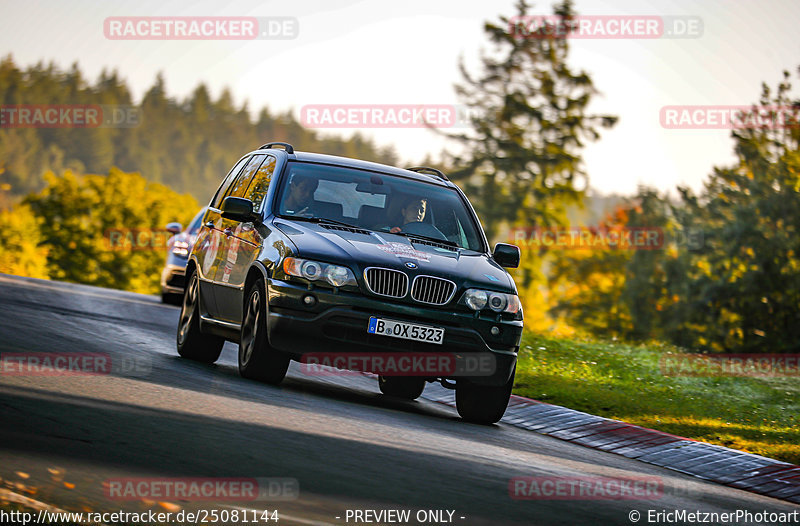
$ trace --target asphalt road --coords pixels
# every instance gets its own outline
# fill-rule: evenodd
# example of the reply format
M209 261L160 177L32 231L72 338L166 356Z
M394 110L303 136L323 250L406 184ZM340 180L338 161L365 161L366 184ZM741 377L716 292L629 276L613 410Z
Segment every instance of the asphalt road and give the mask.
M279 510L280 524L357 524L346 510L413 510L409 524L418 524L414 512L421 510L450 510L453 524L548 524L591 525L630 524L630 510L641 512L640 524L647 524L647 510L721 512L738 510L788 512L800 509L787 503L698 480L682 474L504 425L482 426L463 423L452 408L428 401L402 402L381 395L374 380L363 376L308 377L294 365L282 386L272 387L238 377L235 346L228 343L217 365L206 366L181 359L176 355L174 337L179 308L163 305L154 297L97 288L0 275L0 353L100 352L114 363L110 374L92 376L0 375L0 474L6 486L63 509L103 511L128 510L224 509ZM175 479L199 477L295 478L299 485L299 497L292 500L243 502L109 499L107 481L131 478ZM660 498L647 500L513 499L509 493L509 479L520 477L656 477L664 484Z

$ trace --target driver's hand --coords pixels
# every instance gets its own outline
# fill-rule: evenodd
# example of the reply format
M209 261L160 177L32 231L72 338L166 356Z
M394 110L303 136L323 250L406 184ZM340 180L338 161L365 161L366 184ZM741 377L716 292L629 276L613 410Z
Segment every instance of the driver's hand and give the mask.
M396 226L397 227L392 227L390 230L391 233L398 233L402 231L402 229L401 228Z

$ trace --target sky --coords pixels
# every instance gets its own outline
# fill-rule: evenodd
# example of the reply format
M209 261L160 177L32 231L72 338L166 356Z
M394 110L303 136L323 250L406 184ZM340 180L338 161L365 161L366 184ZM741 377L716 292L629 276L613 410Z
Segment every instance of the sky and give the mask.
M258 1L198 2L159 0L70 1L2 0L0 4L0 56L11 55L22 68L41 60L66 68L76 61L89 79L95 80L103 68L119 70L138 102L160 72L164 75L169 95L184 98L202 81L216 98L227 85L238 105L247 102L251 111L266 106L274 113L292 110L299 119L303 106L351 104L459 105L453 86L462 80L458 68L460 58L471 71L478 72L480 50L492 50L483 32L483 23L516 14L515 0L426 0ZM797 69L800 64L800 2L768 0L575 0L578 15L700 17L703 35L696 38L620 39L572 39L569 63L573 70L586 70L600 93L591 103L589 112L617 114L619 123L584 150L584 165L592 188L601 193L633 194L640 184L671 192L678 184L698 190L714 166L730 165L734 159L729 129L665 129L659 118L663 106L727 105L746 106L758 101L763 81L774 87L788 69L798 85ZM125 16L217 16L294 17L298 22L298 37L290 39L187 41L111 40L104 35L104 19ZM427 154L437 159L443 150L456 151L461 147L424 128L360 129L380 145L393 145L403 162L420 162ZM552 14L551 2L534 2L531 14ZM321 134L349 136L353 129L321 129ZM243 151L258 145L241 145ZM281 138L265 137L264 142Z

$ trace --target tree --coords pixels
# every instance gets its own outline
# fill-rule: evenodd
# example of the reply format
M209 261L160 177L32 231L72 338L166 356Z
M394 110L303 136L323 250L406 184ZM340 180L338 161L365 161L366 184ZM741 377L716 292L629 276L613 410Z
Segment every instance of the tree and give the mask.
M530 225L565 224L565 205L580 202L588 178L581 166L581 151L586 141L599 139L598 127L609 128L616 123L616 116L587 114L587 106L597 92L588 74L582 71L574 72L567 63L569 50L568 37L547 37L546 29L525 36L516 21L524 21L530 7L524 0L515 4L519 15L512 20L501 16L500 24L485 23L484 31L497 50L494 55L481 54L482 70L477 76L470 75L463 63L459 64L464 83L456 86L456 92L470 110L470 132L451 136L465 146L466 156L454 156L452 178L464 182L483 220L489 237L494 237L503 222ZM554 14L567 22L575 17L571 0L566 0L554 8Z
M704 231L704 248L689 259L689 294L678 336L687 343L713 350L736 350L742 352L796 352L800 347L800 269L797 257L800 252L800 123L797 118L800 102L790 100L790 74L784 71L784 77L774 94L764 83L759 107L754 107L752 112L795 114L786 124L749 125L733 132L737 162L732 167L716 168L698 197L684 187L681 192L686 211L685 221Z
M169 96L164 76L159 74L138 105L133 102L128 88L117 72L104 70L94 83L87 82L76 63L66 72L52 64L38 63L22 71L9 56L0 60L0 105L67 105L98 104L110 109L138 110L138 124L131 127L61 128L0 128L0 188L10 196L12 202L29 193L41 190L45 184L42 176L45 172L106 173L114 165L127 172L139 172L151 181L165 183L180 192L191 192L199 201L207 201L223 177L241 154L269 141L276 140L291 142L297 150L320 151L393 164L397 156L391 148L380 148L371 141L356 135L349 139L333 136L320 140L315 131L303 128L290 111L274 116L265 108L255 112L257 119L253 122L246 102L237 106L230 90L225 88L215 100L206 86L201 83L184 101Z
M451 156L446 162L454 167L450 172L451 178L460 183L474 204L490 240L495 239L504 227L518 225L529 227L567 224L567 205L581 204L588 178L582 167L581 151L586 141L599 139L598 128L609 128L616 123L616 116L588 114L587 107L597 92L587 72L573 71L567 63L569 54L568 34L552 37L547 34L554 24L546 23L539 31L528 34L523 29L530 6L523 0L516 3L517 15L512 20L501 15L499 23L486 22L484 30L494 49L491 53L481 52L481 70L473 76L461 60L460 69L464 81L456 86L457 95L469 111L469 131L449 136L464 146L464 154ZM549 323L546 317L547 289L542 250L528 249L523 252L520 267L514 274L524 306L526 327L544 331ZM575 17L571 0L565 0L553 8L559 20L567 23Z
M41 223L41 244L48 249L47 265L50 278L147 293L157 293L160 273L166 253L164 226L169 221L179 221L186 225L200 207L192 196L178 194L161 184L149 182L138 174L131 174L112 168L107 175L76 175L68 171L59 176L52 173L46 174L47 186L37 194L27 197L25 201Z
M548 289L553 298L549 313L552 317L565 319L569 325L583 332L598 336L624 338L631 332L631 312L624 300L626 278L629 274L625 270L631 259L631 252L626 250L593 250L589 248L555 250L550 256L551 265L548 274ZM618 207L593 229L597 232L625 228L628 224L631 206L627 204Z
M20 205L13 210L0 210L0 273L11 274L37 278L48 278L47 263L48 250L46 246L40 246L41 238L39 222L28 206Z
M633 340L664 339L683 347L712 351L743 352L797 352L800 348L800 271L800 167L800 102L791 100L788 72L774 93L764 84L760 102L749 113L769 115L773 121L760 124L755 120L732 133L737 161L733 166L715 168L698 196L686 188L679 188L680 200L675 203L644 187L626 208L626 225L662 228L666 242L664 249L621 254L564 255L555 261L553 277L564 293L554 312L570 317L580 327L598 335L618 335ZM623 313L628 321L620 325L616 313ZM789 116L783 123L778 115Z

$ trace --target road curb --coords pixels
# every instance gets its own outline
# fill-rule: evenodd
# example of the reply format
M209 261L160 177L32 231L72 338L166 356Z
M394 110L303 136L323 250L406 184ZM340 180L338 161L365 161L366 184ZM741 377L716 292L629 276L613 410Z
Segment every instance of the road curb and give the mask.
M800 466L724 447L666 433L519 396L512 394L507 411L500 422L591 448L617 454L721 484L794 503L800 504ZM436 384L428 384L421 398L455 407L454 392Z

